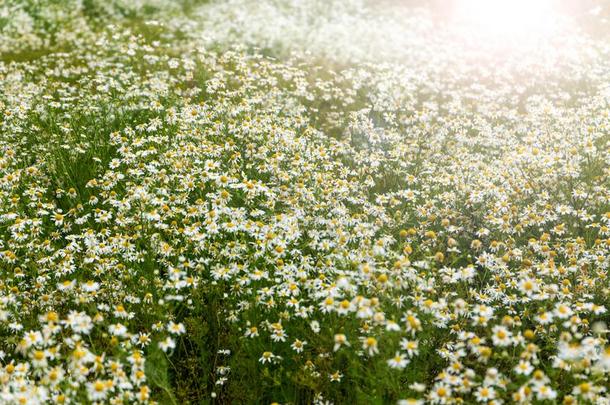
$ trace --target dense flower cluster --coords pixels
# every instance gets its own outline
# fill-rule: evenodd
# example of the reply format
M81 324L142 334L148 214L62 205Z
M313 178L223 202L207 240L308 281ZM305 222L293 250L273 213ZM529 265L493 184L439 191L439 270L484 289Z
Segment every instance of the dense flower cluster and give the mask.
M96 6L99 13L116 25L102 26L81 2L9 2L0 7L0 20L16 17L0 27L0 127L0 403L121 403L229 401L297 402L504 403L610 403L610 344L608 340L610 281L610 49L605 43L570 30L539 43L539 51L506 48L501 59L488 48L473 46L451 28L437 27L425 11L378 12L363 1L338 2L331 10L325 1L231 1L199 5L190 11L171 2L115 1ZM319 16L316 36L307 38L313 14ZM233 12L238 20L219 18Z

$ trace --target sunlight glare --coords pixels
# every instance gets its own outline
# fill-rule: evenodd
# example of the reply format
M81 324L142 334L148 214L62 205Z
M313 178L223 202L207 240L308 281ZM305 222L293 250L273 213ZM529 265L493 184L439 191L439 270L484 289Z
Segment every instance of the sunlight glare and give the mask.
M476 31L483 36L491 36L492 38L530 40L535 40L550 34L553 30L555 22L555 2L551 0L459 0L456 15L457 21Z

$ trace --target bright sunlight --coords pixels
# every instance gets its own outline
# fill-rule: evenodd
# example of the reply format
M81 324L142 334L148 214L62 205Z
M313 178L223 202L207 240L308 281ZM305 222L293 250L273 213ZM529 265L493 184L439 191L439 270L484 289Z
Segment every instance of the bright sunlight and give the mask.
M483 36L492 39L502 39L535 40L540 39L552 33L557 27L557 1L550 0L459 0L454 17L457 22L463 23L468 27L473 29Z

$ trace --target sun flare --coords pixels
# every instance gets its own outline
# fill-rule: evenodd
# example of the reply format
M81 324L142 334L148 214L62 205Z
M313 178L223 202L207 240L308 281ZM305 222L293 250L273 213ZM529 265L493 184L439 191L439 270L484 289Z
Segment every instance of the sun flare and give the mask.
M455 15L457 22L462 23L478 32L483 36L494 38L535 40L548 35L556 28L556 2L551 0L459 0Z

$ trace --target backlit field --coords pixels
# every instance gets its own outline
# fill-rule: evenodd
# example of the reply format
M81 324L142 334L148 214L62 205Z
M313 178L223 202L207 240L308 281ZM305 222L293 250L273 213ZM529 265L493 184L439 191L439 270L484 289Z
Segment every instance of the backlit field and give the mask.
M510 404L610 404L610 33L607 1L555 1L552 12L519 0L520 8L487 8L502 1L474 1L319 0L0 0L0 404L154 403L165 404Z

